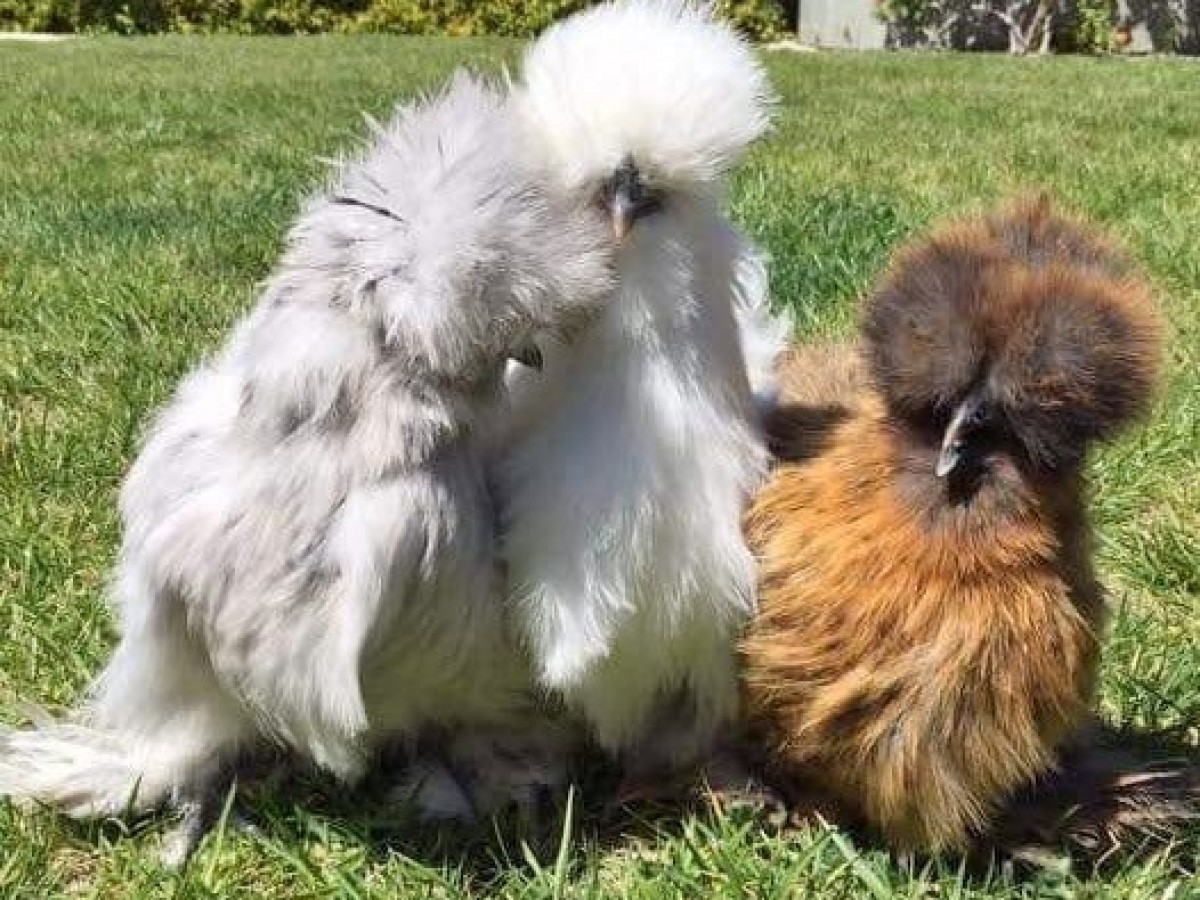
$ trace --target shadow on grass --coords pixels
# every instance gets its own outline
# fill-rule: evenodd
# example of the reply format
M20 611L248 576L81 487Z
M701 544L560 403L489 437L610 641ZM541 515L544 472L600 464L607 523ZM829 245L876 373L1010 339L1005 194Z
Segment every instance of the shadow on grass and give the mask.
M1095 728L1085 744L1064 754L1062 771L1015 797L992 835L981 842L982 850L964 859L893 858L897 874L931 868L964 873L969 882L993 883L998 875L1020 881L1052 871L1071 871L1080 878L1102 878L1124 865L1160 854L1178 873L1193 873L1200 856L1200 750L1180 736L1106 727ZM690 821L712 822L726 815L693 792L675 799L618 808L611 803L619 777L612 767L590 757L576 770L583 773L568 802L543 809L535 821L507 815L480 826L430 825L385 799L390 782L380 774L351 794L325 779L298 774L260 794L251 789L245 797L265 838L294 848L337 834L361 844L374 862L397 856L429 866L458 870L473 884L483 889L518 869L535 872L584 847L603 853L647 842L668 841L685 833ZM888 855L884 843L859 823L838 822L839 844L848 852ZM788 829L763 824L773 834L788 839Z
M578 776L568 795L550 799L532 815L505 814L473 823L423 822L416 810L390 798L399 769L382 765L360 786L350 792L327 777L299 767L289 767L285 776L271 783L249 784L238 792L236 806L250 824L249 838L263 842L272 853L285 852L298 867L320 866L308 856L312 847L334 842L358 845L369 863L385 863L397 857L410 864L458 873L473 889L486 890L509 878L515 870L531 876L563 864L583 849L606 851L637 840L661 840L678 834L695 806L662 804L634 809L615 809L608 798L614 797L619 776L613 767L590 757L577 770Z
M809 822L780 827L752 810L722 811L694 792L669 800L618 808L612 802L620 777L613 767L590 756L579 761L576 787L531 817L508 815L473 825L429 824L387 795L396 781L396 768L382 765L353 792L299 765L276 767L277 776L246 780L230 798L229 817L217 827L231 833L240 813L250 825L238 839L253 841L265 852L317 881L325 881L327 846L347 848L364 863L383 864L396 860L445 873L475 890L487 891L513 878L555 877L588 856L667 844L700 831L715 840L780 840L823 849L830 870L844 864L875 871L892 882L950 876L966 887L984 888L1066 875L1085 880L1107 878L1126 865L1156 856L1176 875L1194 875L1200 859L1200 749L1182 736L1099 726L1080 747L1064 753L1062 771L1014 797L993 833L969 857L899 857L889 853L883 841L859 823L838 821L835 828ZM82 824L60 819L51 827L71 843L103 847L146 837L168 826L163 816ZM196 861L214 851L211 836ZM726 828L730 815L738 824Z
M1161 853L1181 873L1194 874L1200 858L1200 749L1179 732L1151 732L1096 723L1077 744L1064 751L1058 770L1015 796L997 824L995 843L1022 859L1022 850L1059 851L1081 870L1102 877L1128 862Z

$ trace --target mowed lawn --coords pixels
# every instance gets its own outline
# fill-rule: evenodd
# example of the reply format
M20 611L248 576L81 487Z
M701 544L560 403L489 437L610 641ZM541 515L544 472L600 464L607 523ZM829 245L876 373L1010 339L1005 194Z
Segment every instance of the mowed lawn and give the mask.
M23 700L64 711L104 660L114 638L103 592L118 540L114 498L144 422L185 371L219 342L271 266L299 199L323 177L324 163L364 135L362 111L385 117L395 101L436 83L460 62L493 69L519 52L516 43L385 38L193 39L87 39L46 46L0 44L0 720L16 724ZM1093 469L1099 553L1115 611L1100 702L1107 717L1122 724L1165 730L1200 754L1200 137L1200 67L1186 62L897 55L770 55L766 58L781 96L777 129L736 176L732 199L735 218L771 251L775 299L796 312L802 339L846 332L854 320L854 306L896 243L940 217L977 209L1023 188L1047 187L1073 209L1101 220L1126 240L1158 285L1173 328L1168 385L1150 422L1098 458ZM1200 887L1158 860L1122 867L1102 878L1060 872L1021 880L1004 871L965 872L954 861L901 863L834 830L771 838L743 818L702 815L642 822L623 835L597 825L597 799L585 788L567 815L522 842L503 828L478 836L417 830L394 811L315 781L298 794L256 796L257 837L224 828L210 837L189 869L177 876L158 868L159 822L73 826L48 815L26 816L0 804L0 896L7 897L552 897L1200 897ZM1200 863L1200 830L1183 846L1184 859Z

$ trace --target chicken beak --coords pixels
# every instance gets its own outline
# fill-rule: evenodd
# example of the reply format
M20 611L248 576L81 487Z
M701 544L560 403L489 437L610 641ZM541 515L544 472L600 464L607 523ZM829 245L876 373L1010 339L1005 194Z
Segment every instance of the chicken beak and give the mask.
M647 196L641 174L632 156L627 156L613 172L605 186L606 203L613 235L618 247L622 245L633 229L637 219L651 210L654 201Z
M973 394L963 401L956 409L944 433L940 451L936 464L935 473L938 478L945 478L958 468L966 456L969 442L969 434L983 423L987 415L987 406L984 398Z
M637 215L637 205L627 186L621 185L613 193L609 206L610 219L613 235L618 246L622 245L632 228Z

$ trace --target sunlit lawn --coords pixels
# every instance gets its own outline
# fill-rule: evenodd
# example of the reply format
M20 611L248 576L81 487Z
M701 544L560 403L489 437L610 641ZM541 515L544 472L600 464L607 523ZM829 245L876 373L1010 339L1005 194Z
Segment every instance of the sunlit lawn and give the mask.
M383 115L395 101L437 81L459 62L491 69L517 52L513 43L365 38L259 39L84 39L50 46L0 45L0 699L0 716L16 723L21 699L65 709L96 670L113 640L102 593L117 541L113 496L149 412L251 301L301 195L322 176L323 162L363 134L362 111ZM1174 330L1170 382L1150 424L1101 457L1094 469L1100 555L1116 613L1105 669L1102 710L1118 722L1172 730L1194 747L1200 740L1200 68L1180 62L954 56L771 54L770 67L782 97L778 127L735 179L734 208L737 220L771 250L776 299L795 310L804 337L843 332L853 320L852 305L896 242L940 216L974 209L1023 187L1048 186L1072 208L1100 219L1126 238L1160 287ZM1154 861L1127 867L1096 881L1056 874L1018 882L1003 874L964 874L953 862L907 867L834 831L771 838L746 821L700 816L638 826L626 837L596 828L585 789L570 820L527 848L511 837L420 833L388 811L317 784L302 794L256 798L261 835L217 832L184 875L169 875L155 863L160 824L80 828L0 807L0 894L11 897L86 896L257 897L394 896L805 897L1200 896L1200 889ZM1184 853L1196 861L1200 833Z

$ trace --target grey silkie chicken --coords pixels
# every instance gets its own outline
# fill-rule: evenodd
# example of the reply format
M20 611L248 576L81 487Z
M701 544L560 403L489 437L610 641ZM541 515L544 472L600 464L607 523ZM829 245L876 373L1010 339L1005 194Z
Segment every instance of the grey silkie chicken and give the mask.
M220 352L189 375L154 422L120 493L124 535L112 589L121 640L81 708L69 721L0 734L0 794L48 805L77 818L173 806L195 807L220 787L230 759L259 747L282 746L352 784L380 745L436 725L503 729L526 714L528 674L505 630L494 565L494 517L479 454L502 396L506 358L543 334L565 339L586 321L611 286L606 219L597 211L549 199L500 95L468 75L458 75L443 93L398 112L363 156L342 166L330 187L309 203L290 232L286 251L255 305Z

